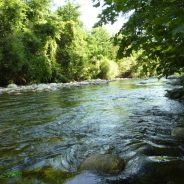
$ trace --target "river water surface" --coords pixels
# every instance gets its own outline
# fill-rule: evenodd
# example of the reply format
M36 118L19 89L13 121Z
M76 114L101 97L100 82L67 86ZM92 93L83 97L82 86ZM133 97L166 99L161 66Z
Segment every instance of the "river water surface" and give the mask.
M43 92L29 92L21 94L5 94L0 96L0 183L20 184L58 184L67 182L69 184L104 184L108 183L137 184L180 184L184 183L184 141L178 140L171 136L171 130L176 127L184 127L184 107L183 103L165 97L166 90L173 88L166 80L148 79L150 80L128 80L111 82L107 84L61 89L57 91ZM123 158L126 162L125 170L116 176L113 176L87 172L79 173L78 168L82 161L90 155L96 153L106 153L115 154Z

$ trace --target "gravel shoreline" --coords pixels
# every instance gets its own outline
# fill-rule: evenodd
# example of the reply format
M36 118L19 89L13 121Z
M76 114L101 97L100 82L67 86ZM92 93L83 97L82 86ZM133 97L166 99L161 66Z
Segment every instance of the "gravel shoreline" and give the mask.
M123 78L115 78L117 79L109 80L96 79L94 80L88 80L79 82L61 83L56 83L40 84L36 84L21 86L19 86L15 84L11 84L6 87L0 87L0 95L5 94L16 94L18 95L27 92L33 92L50 91L55 91L64 88L78 87L88 85L95 85L108 84L109 82L121 80L126 80Z

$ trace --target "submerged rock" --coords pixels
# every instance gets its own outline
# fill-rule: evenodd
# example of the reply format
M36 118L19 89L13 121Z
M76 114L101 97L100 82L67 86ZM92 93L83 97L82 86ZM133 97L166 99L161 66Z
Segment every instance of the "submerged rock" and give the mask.
M24 177L22 178L27 178L32 179L30 178L37 179L38 179L42 181L43 182L57 184L63 183L68 179L73 177L74 175L73 173L61 171L61 170L56 168L50 167L44 167L42 168L38 168L31 170L27 170L23 171L22 176Z
M178 127L174 128L171 132L171 134L174 138L175 137L179 139L184 139L184 128L180 127Z
M95 154L89 157L81 164L80 169L81 170L90 170L100 172L106 174L117 174L123 170L125 166L125 163L123 159L117 156L109 154L104 154L106 155L100 154Z
M182 86L181 88L177 88L172 90L168 90L166 94L166 97L168 97L172 99L175 99L184 100L184 90Z

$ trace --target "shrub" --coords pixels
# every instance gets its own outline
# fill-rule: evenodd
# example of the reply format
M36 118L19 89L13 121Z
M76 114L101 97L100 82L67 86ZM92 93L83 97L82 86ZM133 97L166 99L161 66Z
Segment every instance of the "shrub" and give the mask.
M106 79L112 79L119 75L119 73L118 64L115 62L111 60L109 60L105 58L101 60L100 63L100 71L98 75L99 78Z

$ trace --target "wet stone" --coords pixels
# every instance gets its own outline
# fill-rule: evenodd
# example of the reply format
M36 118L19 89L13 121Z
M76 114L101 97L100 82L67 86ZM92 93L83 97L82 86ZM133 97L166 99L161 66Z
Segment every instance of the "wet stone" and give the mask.
M184 90L182 86L182 88L180 87L181 88L176 88L172 90L167 90L166 97L168 97L172 99L174 99L183 100L184 98Z
M19 87L15 84L10 84L6 87L11 88L16 88Z
M45 167L41 168L37 168L32 170L23 171L23 175L22 173L23 179L31 178L35 179L35 178L40 180L40 181L48 183L59 184L63 183L68 179L73 177L74 175L71 173L62 171L58 169L50 167Z
M18 93L18 95L24 92L40 92L44 91L46 92L60 90L58 89L65 88L78 87L86 85L95 85L106 84L110 81L107 80L97 79L95 80L91 80L79 82L62 83L58 83L42 84L35 84L24 86L18 86L15 84L10 84L5 88L0 88L0 95L3 94L9 94Z
M104 154L106 155L100 154L95 154L89 157L81 164L80 169L81 171L86 170L90 170L95 171L106 174L117 174L121 172L124 169L125 165L125 161L121 158L117 156L109 154Z
M179 139L184 139L184 128L180 127L178 127L174 128L171 132L171 134L174 138L175 137Z

